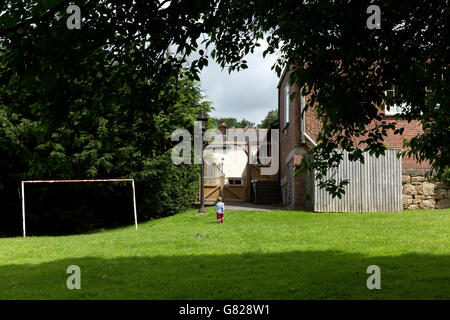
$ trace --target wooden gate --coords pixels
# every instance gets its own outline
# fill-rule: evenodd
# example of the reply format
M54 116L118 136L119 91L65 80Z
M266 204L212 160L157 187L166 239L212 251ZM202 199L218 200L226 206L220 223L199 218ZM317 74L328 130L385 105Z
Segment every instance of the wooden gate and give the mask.
M204 196L205 202L215 202L220 195L224 201L247 201L247 179L244 177L204 177Z

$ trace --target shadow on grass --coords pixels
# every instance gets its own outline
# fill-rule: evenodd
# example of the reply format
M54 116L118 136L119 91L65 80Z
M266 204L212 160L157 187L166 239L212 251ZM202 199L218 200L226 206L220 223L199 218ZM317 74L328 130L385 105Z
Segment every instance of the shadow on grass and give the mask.
M38 264L0 266L0 299L450 299L450 255L428 255L412 253L398 256L378 257L368 257L358 254L351 254L335 251L293 251L281 253L260 253L183 256L125 257L110 259L91 257L67 259ZM66 288L66 281L69 276L66 272L68 265L78 265L81 269L81 290L70 290ZM374 264L381 268L381 290L367 290L366 281L370 274L366 273L367 267Z

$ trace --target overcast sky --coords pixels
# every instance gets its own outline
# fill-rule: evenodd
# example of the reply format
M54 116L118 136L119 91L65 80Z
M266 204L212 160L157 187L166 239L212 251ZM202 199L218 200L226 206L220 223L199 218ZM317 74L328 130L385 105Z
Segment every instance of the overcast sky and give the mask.
M207 100L212 101L214 109L211 114L213 117L233 117L239 120L244 118L258 124L263 120L269 111L277 108L277 103L278 95L277 90L278 78L275 72L271 68L276 59L276 55L267 55L263 59L262 54L267 45L262 43L261 47L256 48L253 54L250 54L245 57L248 63L248 69L229 74L227 69L221 70L220 66L211 59L200 75L202 88Z

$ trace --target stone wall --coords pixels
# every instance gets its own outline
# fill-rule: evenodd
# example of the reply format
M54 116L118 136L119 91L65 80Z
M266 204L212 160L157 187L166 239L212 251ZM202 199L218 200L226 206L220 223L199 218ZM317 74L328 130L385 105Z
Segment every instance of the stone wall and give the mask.
M433 181L432 177L425 177L426 170L419 170L408 169L403 170L402 181L403 186L402 191L403 209L417 210L418 209L439 209L450 208L450 185L440 182Z

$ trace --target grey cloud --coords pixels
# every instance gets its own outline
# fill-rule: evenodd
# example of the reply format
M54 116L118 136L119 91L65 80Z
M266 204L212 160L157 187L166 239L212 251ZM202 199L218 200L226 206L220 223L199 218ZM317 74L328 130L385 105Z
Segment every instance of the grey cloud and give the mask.
M209 61L209 66L202 70L200 77L204 94L207 96L206 100L212 101L215 109L212 113L212 116L219 117L233 117L239 119L244 118L258 124L263 120L268 111L276 108L278 96L277 90L278 78L275 72L271 68L276 59L276 55L267 55L264 59L262 56L263 46L253 53L245 57L248 63L248 69L238 72L233 72L229 74L227 69L221 70L220 66L212 60Z

